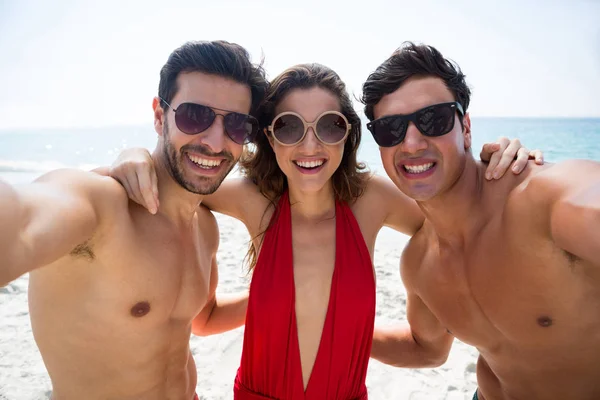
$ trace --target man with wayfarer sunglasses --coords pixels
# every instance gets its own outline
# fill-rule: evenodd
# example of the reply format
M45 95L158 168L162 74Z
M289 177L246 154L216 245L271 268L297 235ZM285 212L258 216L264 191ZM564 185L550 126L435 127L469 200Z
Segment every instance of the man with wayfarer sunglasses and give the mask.
M407 43L395 52L369 76L363 87L363 100L370 130L378 144L386 172L400 190L417 201L427 219L404 250L401 263L401 273L407 292L407 313L409 326L376 330L372 356L383 362L400 367L410 366L424 355L446 359L454 337L477 348L480 353L477 369L478 389L473 398L481 400L562 400L566 399L595 400L600 397L600 163L586 160L575 160L540 166L532 164L522 175L508 175L497 182L484 179L485 167L471 155L471 125L468 110L470 93L459 67L445 58L434 47Z
M14 187L0 181L0 286L29 272L29 302L33 332L52 382L54 400L96 400L117 399L162 400L167 399L189 400L198 398L195 394L197 374L189 343L191 333L210 334L232 329L243 324L247 302L247 294L216 300L217 271L216 258L219 236L215 219L210 211L200 205L204 196L215 191L240 157L244 144L256 134L257 122L253 115L264 97L267 86L263 69L251 63L248 52L239 45L218 41L214 42L190 42L175 50L161 70L158 94L153 103L155 129L159 137L153 157L160 195L161 210L154 217L128 199L124 188L113 179L90 172L61 170L50 172L30 184Z

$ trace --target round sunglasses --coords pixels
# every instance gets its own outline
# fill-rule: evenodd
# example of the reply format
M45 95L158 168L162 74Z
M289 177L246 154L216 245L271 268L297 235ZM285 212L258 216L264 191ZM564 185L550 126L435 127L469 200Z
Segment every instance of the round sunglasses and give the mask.
M160 98L168 107L172 109L175 115L175 122L179 130L188 135L194 135L205 131L213 124L217 116L222 116L226 135L233 141L238 144L244 144L252 142L258 131L258 120L252 116L247 114L239 113L207 106L200 104L188 102L182 103L175 109L164 99ZM225 112L225 114L217 114L214 110Z
M374 120L367 124L367 129L371 132L374 139L379 146L384 147L393 147L404 141L410 120L412 121L420 132L425 136L432 137L436 137L444 135L448 133L453 129L455 120L454 116L457 111L464 117L464 112L460 103L456 102L450 102L432 105L421 109L409 115L395 115L387 116Z
M267 128L277 142L285 146L291 146L299 143L304 139L309 128L312 128L318 140L327 145L334 145L343 141L347 136L351 129L351 125L342 113L335 111L327 111L319 115L314 122L307 122L303 117L296 113L292 112L284 112L277 115L274 119L272 124Z

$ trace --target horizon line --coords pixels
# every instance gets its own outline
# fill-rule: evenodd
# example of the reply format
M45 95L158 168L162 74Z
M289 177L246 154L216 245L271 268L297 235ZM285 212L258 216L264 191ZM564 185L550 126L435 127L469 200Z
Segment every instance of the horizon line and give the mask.
M15 131L47 130L59 130L64 129L68 130L87 129L105 129L129 127L153 127L153 122L141 123L130 123L112 123L100 125L59 125L37 126L24 126L0 127L0 132ZM485 115L476 115L471 117L471 119L509 119L532 120L600 120L600 115L596 116L507 116ZM364 121L362 117L360 121Z

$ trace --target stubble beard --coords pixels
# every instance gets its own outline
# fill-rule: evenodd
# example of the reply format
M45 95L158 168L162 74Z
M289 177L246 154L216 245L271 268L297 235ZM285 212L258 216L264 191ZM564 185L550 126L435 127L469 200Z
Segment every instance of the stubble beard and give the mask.
M163 157L167 164L168 171L172 178L183 188L192 193L200 195L208 195L214 193L234 167L237 161L230 152L212 153L204 147L193 145L185 145L177 152L170 139L168 125L165 120L163 131L163 138L164 142L163 151ZM213 177L209 177L195 176L196 183L185 177L183 165L183 158L187 149L193 149L195 153L202 154L208 156L217 156L225 158L224 163L229 163L229 168L221 173L221 175Z

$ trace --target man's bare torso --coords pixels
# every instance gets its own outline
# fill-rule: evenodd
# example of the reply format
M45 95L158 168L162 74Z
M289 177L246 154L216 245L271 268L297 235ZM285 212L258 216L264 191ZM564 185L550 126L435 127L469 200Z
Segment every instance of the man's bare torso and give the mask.
M192 320L207 302L212 256L215 250L217 230L214 218L206 209L200 208L192 224L185 228L178 228L160 214L153 216L139 206L124 202L115 214L89 241L80 245L69 254L50 265L32 272L30 278L29 300L33 332L53 383L53 400L83 399L192 399L196 384L196 369L189 347Z
M519 177L508 177L501 181L484 183L482 203L486 205L486 217L472 236L459 247L440 242L428 221L411 240L402 257L402 273L405 284L411 287L427 306L455 337L478 348L480 352L477 373L481 399L489 400L562 399L600 399L600 266L587 263L557 247L547 233L549 210L544 210L543 192L538 191L539 180L531 179L547 167L535 168Z

